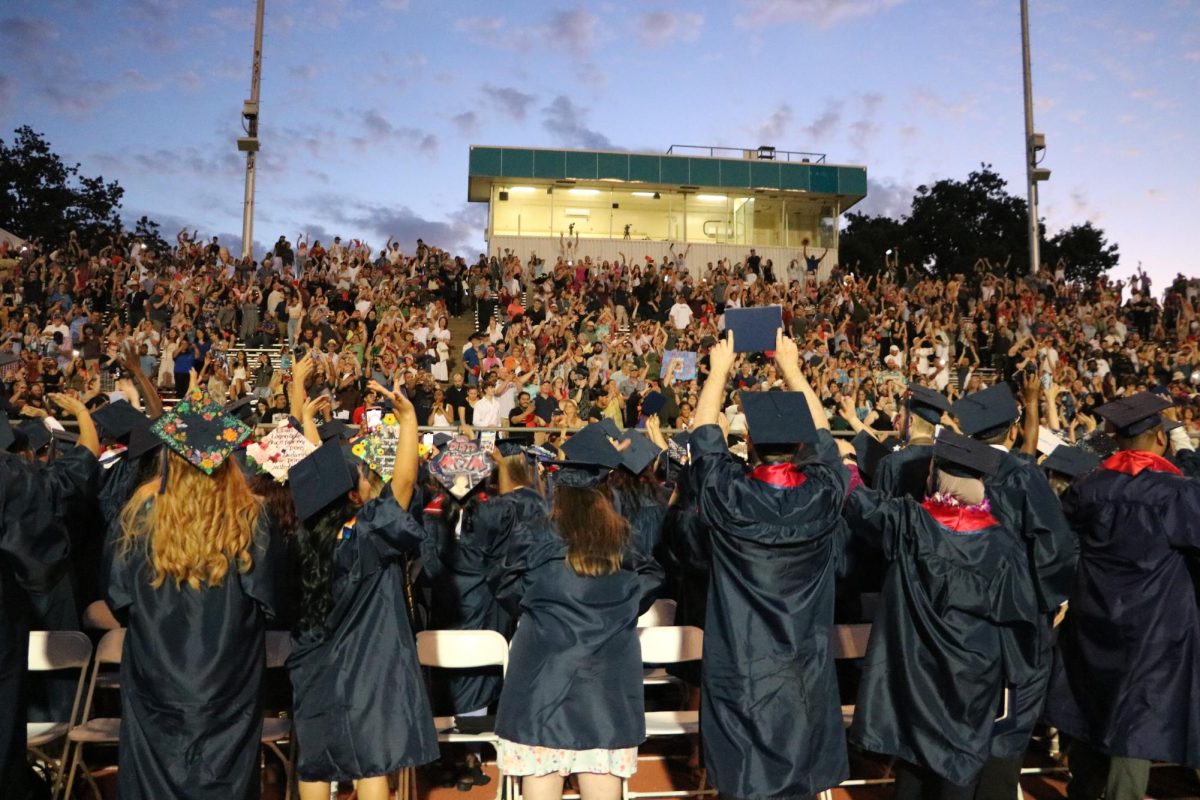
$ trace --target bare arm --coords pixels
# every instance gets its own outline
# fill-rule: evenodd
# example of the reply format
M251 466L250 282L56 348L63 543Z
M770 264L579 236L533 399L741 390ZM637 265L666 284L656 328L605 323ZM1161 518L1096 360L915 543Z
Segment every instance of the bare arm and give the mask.
M789 390L803 393L805 397L814 425L817 429L830 430L830 423L819 398L799 368L799 354L795 341L785 335L780 328L777 332L775 359L780 372Z

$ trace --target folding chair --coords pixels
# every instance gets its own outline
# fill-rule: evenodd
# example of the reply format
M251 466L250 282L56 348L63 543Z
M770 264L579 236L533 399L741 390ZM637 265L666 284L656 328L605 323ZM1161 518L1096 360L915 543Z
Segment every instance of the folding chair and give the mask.
M637 628L673 626L677 608L677 601L670 599L659 599L637 620ZM673 686L681 693L680 709L685 708L687 700L687 689L685 684L677 678L668 674L666 670L661 667L653 667L644 669L644 686Z
M29 637L28 660L28 672L46 672L64 670L78 670L77 685L69 718L63 721L26 722L27 749L45 762L54 765L52 797L57 797L61 789L72 742L66 737L77 717L93 649L91 642L86 635L77 631L33 631ZM60 758L48 756L47 748L60 740L64 743Z
M91 718L94 697L102 668L119 665L122 658L125 629L118 629L107 632L97 645L90 682L79 724L72 726L67 737L75 746L68 773L64 797L70 798L77 768L82 765L84 776L98 800L102 797L82 756L83 745L117 745L119 740L120 718Z
M658 626L638 628L643 663L656 665L685 663L701 660L703 647L703 630L693 626ZM694 710L673 711L646 711L646 737L691 736L699 733L699 712ZM627 780L622 783L623 798L652 797L677 797L715 795L717 790L706 788L706 773L701 769L699 787L694 790L636 792L629 791Z
M262 733L260 739L261 745L272 752L284 766L286 782L284 800L290 800L295 780L294 767L296 744L291 717L265 717L263 723ZM291 650L290 634L286 631L266 631L266 670L283 668ZM287 755L285 755L279 744L287 742Z
M485 630L430 630L417 633L416 640L418 662L422 667L444 669L472 669L499 667L502 675L506 672L508 660L508 642L499 632ZM464 733L457 730L454 716L434 717L439 743L482 743L495 747L498 738L494 732ZM413 800L416 796L416 770L410 767L401 771L396 800ZM497 783L497 799L507 789L509 798L515 797L516 785L506 776L501 775Z

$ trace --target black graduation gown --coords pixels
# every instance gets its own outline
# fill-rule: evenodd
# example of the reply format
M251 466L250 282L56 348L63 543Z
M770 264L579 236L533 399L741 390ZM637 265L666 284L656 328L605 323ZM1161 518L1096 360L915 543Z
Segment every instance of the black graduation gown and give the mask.
M242 574L234 563L221 585L194 589L169 578L157 589L151 586L153 571L145 547L136 545L125 553L119 524L114 526L105 549L106 600L127 629L120 672L121 718L118 783L121 800L171 798L255 798L259 797L258 756L263 710L261 694L265 664L265 615L273 614L278 602L279 578L284 566L279 540L270 535L270 525L264 513L251 543L252 569Z
M424 519L427 531L438 530L437 552L425 548L424 569L433 586L430 626L435 629L492 630L511 638L514 622L508 612L495 598L486 580L492 565L503 559L513 529L520 520L534 520L545 516L547 507L544 499L531 488L521 487L507 494L482 498L457 537L443 521L440 514L431 514L427 507ZM499 698L502 677L493 668L475 671L453 670L448 677L453 713L461 714L490 706Z
M394 500L389 485L380 496L359 508L352 534L334 547L332 584L333 606L324 628L293 633L293 649L287 663L293 687L293 709L299 747L297 775L303 781L348 780L387 774L403 767L427 763L438 758L438 747L429 700L420 674L404 591L404 556L417 550L426 535L421 525Z
M667 594L675 599L677 604L675 623L679 625L691 625L704 629L711 560L711 545L708 531L700 518L698 503L692 492L687 477L684 473L678 489L680 497L669 507L664 526L662 544L659 550L659 560L666 572L668 589Z
M60 580L68 564L71 542L57 510L70 494L88 490L98 464L87 449L77 446L59 459L53 468L43 468L12 455L0 454L0 706L4 711L0 716L0 786L14 797L22 797L27 790L25 714L30 604L29 593L44 592Z
M880 493L863 487L853 491L845 507L854 534L874 538L889 563L880 608L874 621L850 739L867 750L896 756L931 770L955 785L972 785L989 756L994 726L1007 686L1024 683L1029 677L1013 670L1027 669L1027 652L1037 647L1037 601L1022 542L1005 531L997 519L986 512L967 513L919 503L907 497L886 500Z
M602 577L579 576L566 563L567 546L549 518L523 522L514 530L506 558L496 567L490 579L498 598L520 617L510 650L508 674L499 699L496 733L504 739L521 744L571 750L628 748L639 745L645 738L643 671L636 620L653 602L663 579L658 563L631 547L627 548L621 570Z
M1151 469L1132 475L1103 467L1075 482L1064 496L1064 506L1081 542L1081 557L1068 612L1059 632L1057 664L1047 705L1047 719L1064 732L1104 752L1117 756L1155 760L1200 767L1200 611L1197 606L1196 552L1200 547L1200 481Z
M880 459L871 482L873 488L882 492L889 497L907 496L919 502L923 500L928 493L927 488L931 462L934 448L932 444L911 444Z
M996 726L992 741L992 756L1012 760L1022 758L1043 709L1052 666L1054 633L1052 621L1059 607L1069 596L1078 558L1078 539L1064 516L1061 503L1044 474L1028 455L1007 452L996 473L984 482L993 513L1003 524L1005 530L1019 539L1027 550L1027 560L1042 612L1038 619L1039 646L1030 652L1031 660L1024 671L1029 679L1010 688L1010 715Z
M742 798L804 798L837 784L847 776L846 744L830 644L842 506L850 480L831 435L820 431L815 460L799 471L767 471L761 479L748 475L727 449L719 426L705 425L693 431L690 441L692 462L688 472L698 498L701 520L709 529L712 546L712 566L705 631L701 729L709 779L720 792ZM785 485L768 483L773 474Z

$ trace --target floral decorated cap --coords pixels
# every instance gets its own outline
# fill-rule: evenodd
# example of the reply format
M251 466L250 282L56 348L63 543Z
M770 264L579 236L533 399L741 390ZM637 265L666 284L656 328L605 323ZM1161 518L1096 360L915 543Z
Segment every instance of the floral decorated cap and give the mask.
M351 449L352 454L361 460L386 483L391 480L399 438L399 426L394 424L387 424L385 415L385 423L373 431L353 442Z
M302 433L290 424L286 423L278 426L259 441L250 443L246 449L247 459L261 470L269 474L279 483L286 482L289 470L315 450L316 446L307 440Z
M161 416L152 426L151 431L171 449L195 467L210 475L227 460L230 454L252 435L251 429L226 411L222 405L212 401L206 393L200 390L193 390L170 411Z

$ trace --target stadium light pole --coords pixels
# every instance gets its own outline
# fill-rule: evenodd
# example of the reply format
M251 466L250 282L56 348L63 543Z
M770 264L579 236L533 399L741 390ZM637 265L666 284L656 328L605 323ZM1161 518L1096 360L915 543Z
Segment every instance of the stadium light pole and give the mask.
M1045 150L1045 142L1044 135L1034 131L1034 117L1031 70L1028 0L1021 0L1020 4L1024 87L1025 147L1025 157L1027 177L1028 207L1028 227L1030 266L1030 274L1036 274L1040 266L1040 242L1038 216L1038 182L1050 179L1050 170L1039 166L1039 154Z
M245 135L237 140L238 150L246 153L246 167L242 238L242 258L252 257L253 221L255 192L256 156L260 146L258 136L260 79L261 75L264 14L265 0L257 0L255 31L252 66L250 99L244 102L242 113Z

